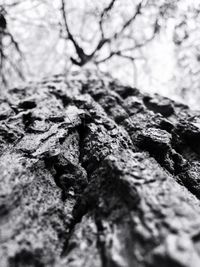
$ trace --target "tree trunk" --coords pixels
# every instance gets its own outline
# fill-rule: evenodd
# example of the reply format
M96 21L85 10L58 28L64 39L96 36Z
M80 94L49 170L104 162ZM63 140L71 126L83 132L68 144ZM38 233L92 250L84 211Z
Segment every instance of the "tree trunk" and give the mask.
M0 266L24 267L29 266L40 267L47 266L88 267L169 266L200 267L200 207L199 203L200 193L200 113L190 111L187 107L157 95L152 98L141 93L136 89L121 85L106 75L84 70L79 73L71 73L65 81L64 76L55 76L51 79L10 90L0 99L0 262Z

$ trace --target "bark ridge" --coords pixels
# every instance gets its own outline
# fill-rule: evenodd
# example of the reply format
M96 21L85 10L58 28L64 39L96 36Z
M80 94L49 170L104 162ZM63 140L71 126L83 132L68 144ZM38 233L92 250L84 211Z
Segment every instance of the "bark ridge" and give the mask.
M31 83L24 87L11 89L0 98L0 257L0 266L19 267L32 266L104 267L155 266L200 267L200 180L199 176L200 164L200 113L191 110L186 106L158 95L152 96L142 93L137 89L122 85L105 74L85 70L71 73L66 78L60 74L39 82Z

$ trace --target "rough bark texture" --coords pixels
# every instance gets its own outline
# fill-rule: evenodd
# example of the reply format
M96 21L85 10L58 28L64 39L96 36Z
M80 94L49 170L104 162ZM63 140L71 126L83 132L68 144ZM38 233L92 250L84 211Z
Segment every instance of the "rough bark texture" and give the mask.
M28 266L41 267L45 266L90 267L125 267L132 266L141 267L145 266L200 267L200 184L200 113L190 111L187 107L162 97L143 95L136 89L123 86L110 78L101 74L83 71L79 73L72 73L66 80L61 75L38 83L32 83L23 88L12 89L1 98L0 103L0 266L23 267Z

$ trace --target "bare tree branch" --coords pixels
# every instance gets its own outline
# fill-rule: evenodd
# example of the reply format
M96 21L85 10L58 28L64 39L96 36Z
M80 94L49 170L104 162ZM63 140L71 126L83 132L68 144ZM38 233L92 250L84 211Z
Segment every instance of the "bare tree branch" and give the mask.
M122 51L112 51L108 56L102 59L96 61L94 62L98 65L107 61L110 59L114 56L116 56L128 59L132 61L139 60L143 60L143 58L141 57L135 57L128 55L122 53Z
M61 0L62 4L61 10L65 28L67 34L67 38L73 43L78 59L71 57L72 63L79 66L83 66L90 61L92 61L97 65L105 62L110 59L114 56L117 56L129 59L129 60L134 61L142 58L135 58L126 53L144 46L151 41L152 41L155 36L159 31L159 25L157 19L154 25L154 30L152 36L143 42L141 43L136 43L136 45L129 48L119 49L116 51L111 50L109 54L105 57L101 59L96 60L98 53L106 44L110 44L123 36L125 32L141 13L142 8L147 4L148 0L141 0L136 6L134 14L126 21L125 21L120 30L116 32L110 37L105 37L103 26L104 21L105 23L105 19L109 14L109 13L113 8L117 0L111 0L108 5L104 8L100 14L99 23L99 27L101 32L101 36L98 43L94 49L90 54L86 54L83 49L78 43L75 38L75 37L70 30L67 20L66 11L65 0Z
M111 42L119 37L125 30L136 18L139 15L141 11L143 1L142 1L137 5L136 10L134 14L122 27L119 32L116 32L113 36L109 38L105 38L104 36L103 27L103 20L104 18L113 7L116 1L117 0L111 0L111 2L105 7L101 13L99 22L101 31L101 38L98 43L96 47L91 54L87 55L82 48L75 39L69 28L66 15L66 11L65 0L61 0L62 4L61 8L62 14L63 19L66 31L68 36L67 36L69 40L73 43L75 49L78 57L78 61L72 57L71 58L72 61L75 65L82 66L88 62L89 61L93 59L97 52L101 50L104 45ZM110 58L114 55L116 55L116 52L112 52L108 57ZM101 61L104 63L105 59Z
M140 57L133 57L129 55L123 53L131 52L146 45L153 40L156 34L159 31L158 26L157 18L154 24L154 27L153 32L151 37L147 39L143 42L141 43L137 43L133 46L122 49L115 51L111 51L109 55L106 57L102 59L98 60L95 61L96 64L100 64L106 62L106 61L111 59L113 56L117 56L129 59L132 61L134 61L140 59L140 60L144 58Z
M65 0L62 0L62 5L61 9L63 18L66 31L68 35L69 40L73 43L75 49L78 57L79 59L79 61L73 58L71 58L72 62L76 65L82 66L87 63L90 59L90 56L86 55L86 54L83 49L83 48L79 46L78 42L74 39L73 35L70 30L68 24L66 14Z
M105 39L104 36L105 38L104 34L103 25L104 18L113 7L116 1L117 0L110 0L112 1L108 4L109 5L105 7L101 13L100 18L99 25L101 33L101 38L104 39Z
M136 10L133 16L127 21L125 23L122 27L119 32L115 33L113 37L111 38L113 39L117 39L130 25L136 18L139 14L141 14L142 5L143 1L142 1L137 5Z
M96 52L102 48L106 43L111 43L112 41L117 39L121 35L122 35L126 28L128 28L129 25L130 27L130 25L136 18L141 12L142 5L143 1L142 1L137 5L136 10L133 16L126 22L125 23L120 30L120 31L115 33L112 37L108 38L101 38L97 46L91 55L94 56ZM113 7L113 5L110 5L110 7Z
M20 49L18 42L16 41L11 33L7 31L5 34L6 35L10 37L11 41L11 42L14 46L16 50L21 57L22 58L23 58L23 54L21 50Z

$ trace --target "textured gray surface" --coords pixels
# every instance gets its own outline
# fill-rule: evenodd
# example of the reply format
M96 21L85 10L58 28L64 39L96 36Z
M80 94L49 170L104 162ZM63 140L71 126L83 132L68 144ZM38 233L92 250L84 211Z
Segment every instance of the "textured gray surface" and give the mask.
M0 105L0 266L25 267L62 266L76 267L111 266L121 267L136 266L169 266L200 267L200 208L199 204L200 192L199 172L200 168L200 114L170 100L158 96L152 97L142 94L136 89L122 86L117 82L101 74L84 71L70 74L66 80L60 75L41 82L30 84L23 88L12 89L1 98Z

